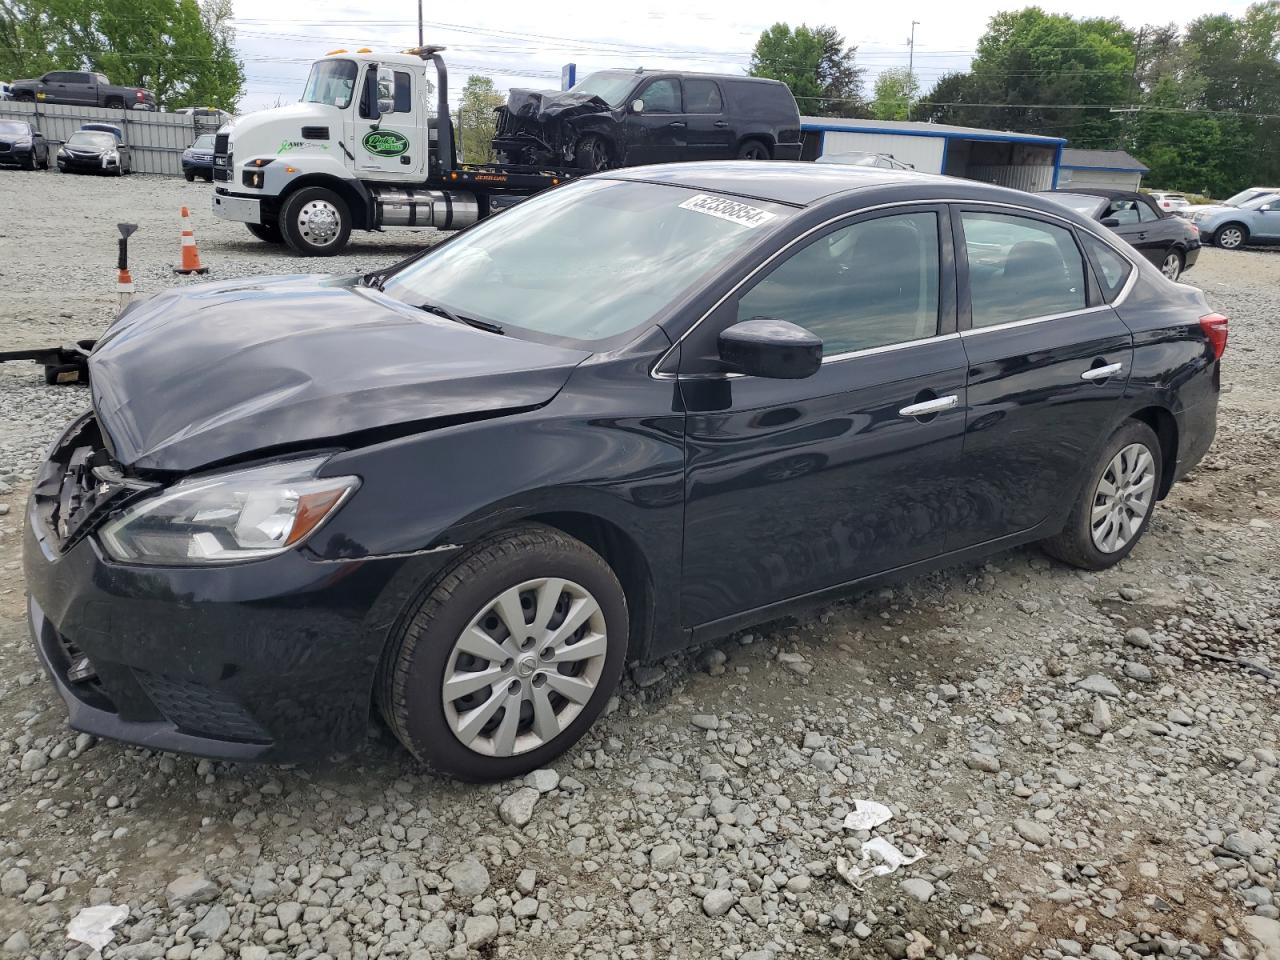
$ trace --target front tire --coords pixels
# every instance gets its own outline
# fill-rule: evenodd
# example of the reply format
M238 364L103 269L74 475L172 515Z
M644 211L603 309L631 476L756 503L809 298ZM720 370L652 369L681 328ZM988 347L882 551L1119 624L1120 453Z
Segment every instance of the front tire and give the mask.
M1246 243L1248 238L1248 231L1242 224L1230 223L1224 225L1218 229L1214 236L1214 243L1221 248L1231 250L1238 249Z
M184 172L184 177L188 183L193 183L195 179L195 171L189 169Z
M1108 441L1090 473L1064 528L1059 534L1042 542L1041 546L1049 555L1070 565L1089 570L1102 570L1119 563L1132 551L1145 532L1155 505L1163 472L1162 452L1157 436L1146 424L1131 420L1120 426Z
M577 168L585 171L596 172L607 170L611 164L608 143L601 137L594 135L587 135L578 142L574 154L574 163Z
M1172 281L1177 281L1181 275L1184 268L1184 260L1182 255L1177 249L1172 249L1167 251L1161 265L1161 271L1164 276Z
M347 204L337 193L322 187L307 187L292 193L284 202L280 216L281 231L286 242L295 252L307 256L330 256L338 253L346 246L351 230L351 217Z
M380 670L377 698L384 718L398 738L422 763L469 782L510 779L545 765L577 742L604 709L620 678L628 648L628 613L624 591L609 565L585 544L555 529L533 524L495 535L467 551L445 571L393 635Z

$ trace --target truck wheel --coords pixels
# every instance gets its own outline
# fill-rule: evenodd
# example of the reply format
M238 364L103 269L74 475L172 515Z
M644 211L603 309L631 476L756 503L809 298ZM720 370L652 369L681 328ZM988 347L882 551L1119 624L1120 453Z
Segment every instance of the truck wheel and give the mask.
M254 224L250 223L245 225L249 232L257 239L270 244L281 244L285 242L278 225L274 224Z
M610 158L608 144L603 138L593 135L587 135L578 142L574 154L574 163L577 168L593 172L607 170L610 165Z
M771 159L769 147L759 140L746 140L740 146L737 152L737 158L744 160L767 160Z
M122 98L118 97L107 98L104 105L106 109L124 109L124 102Z
M184 172L184 177L188 183L194 182L195 176L195 170L189 169Z
M280 216L281 231L286 242L295 252L309 256L331 256L342 250L347 243L351 228L351 217L346 203L337 193L322 187L307 187L292 194L285 200Z

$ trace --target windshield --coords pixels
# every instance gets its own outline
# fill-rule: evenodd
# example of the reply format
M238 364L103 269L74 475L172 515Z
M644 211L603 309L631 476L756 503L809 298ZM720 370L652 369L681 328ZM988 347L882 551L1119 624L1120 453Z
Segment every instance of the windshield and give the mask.
M613 107L621 105L636 82L636 74L604 71L591 74L572 87L569 92L598 96Z
M213 135L206 134L197 138L192 145L192 149L202 149L213 150L215 139Z
M72 134L66 143L70 146L77 146L112 149L116 144L115 138L110 134L99 132L85 132L81 131Z
M357 75L357 68L354 62L343 60L324 60L314 63L300 102L327 104L344 110L350 105Z
M785 219L790 209L764 201L745 203L669 185L607 180L585 180L547 192L485 221L388 279L386 292L409 305L434 304L462 316L558 338L591 342L616 336L648 322L702 278Z
M1092 217L1101 205L1105 202L1104 198L1090 195L1052 192L1039 194L1047 198L1087 217Z
M7 135L26 136L30 134L30 130L28 126L25 122L0 120L0 135Z

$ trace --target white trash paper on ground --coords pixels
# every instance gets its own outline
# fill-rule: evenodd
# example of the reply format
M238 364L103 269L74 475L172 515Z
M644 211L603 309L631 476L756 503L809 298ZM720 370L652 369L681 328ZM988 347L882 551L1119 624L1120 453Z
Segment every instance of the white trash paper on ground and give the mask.
M67 934L69 939L87 944L96 951L101 951L114 937L114 927L122 923L129 915L129 907L104 904L82 909L69 923Z
M856 799L854 803L854 811L847 814L843 825L845 829L857 831L862 830L870 830L892 819L893 814L888 807L878 802L870 800Z
M883 838L875 837L863 844L861 863L856 864L842 856L837 858L836 869L840 876L851 884L859 884L864 876L871 877L885 876L904 866L912 864L921 859L926 854L921 850L909 857L889 841ZM883 862L873 863L871 853L877 854Z

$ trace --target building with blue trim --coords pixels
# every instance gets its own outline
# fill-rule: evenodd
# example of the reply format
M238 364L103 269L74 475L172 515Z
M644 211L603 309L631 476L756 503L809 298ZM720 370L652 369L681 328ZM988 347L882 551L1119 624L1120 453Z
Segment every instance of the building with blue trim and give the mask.
M1148 168L1123 150L1084 150L1067 148L1063 150L1059 187L1087 187L1129 190L1137 191L1144 175L1150 172Z
M802 117L803 159L837 161L842 154L872 153L888 155L922 172L946 174L1031 191L1053 189L1058 183L1065 139L1054 137L920 122L867 120L825 117Z

